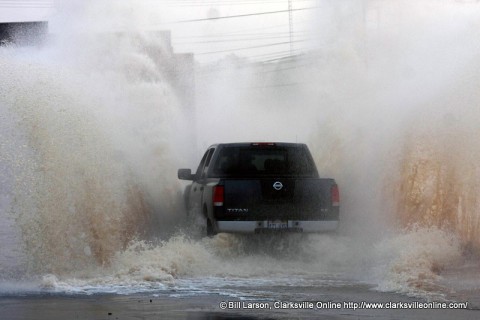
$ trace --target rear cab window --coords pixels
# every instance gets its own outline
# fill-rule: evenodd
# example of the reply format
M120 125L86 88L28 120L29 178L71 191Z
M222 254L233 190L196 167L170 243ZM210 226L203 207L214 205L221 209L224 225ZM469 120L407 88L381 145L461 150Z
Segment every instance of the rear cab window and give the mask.
M314 162L307 148L302 145L252 145L229 145L225 146L220 150L212 171L212 176L217 177L248 177L267 176L304 177L309 177L316 178L318 175Z

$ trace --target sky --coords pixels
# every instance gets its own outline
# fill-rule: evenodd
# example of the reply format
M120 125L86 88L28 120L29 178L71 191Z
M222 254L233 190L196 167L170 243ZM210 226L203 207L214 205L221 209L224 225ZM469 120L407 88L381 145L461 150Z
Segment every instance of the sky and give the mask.
M85 20L75 23L76 18L72 18L72 14L89 10L81 7L89 6L99 14L92 15L93 23L102 31L117 31L124 28L125 23L117 25L113 22L112 16L117 14L120 19L126 16L137 30L170 30L172 34L172 44L176 53L194 52L197 60L205 62L214 61L230 53L262 60L290 54L288 0L153 0L131 1L127 0L111 1L82 1L70 0L66 1L52 0L0 0L0 22L13 22L47 20L50 22L50 33L63 32L67 27L76 32L85 31ZM309 38L312 32L309 21L312 14L321 1L315 0L292 0L293 53L297 54L311 48ZM110 15L106 20L102 14ZM101 20L105 22L103 26Z
M179 17L177 21L214 18L222 18L203 21L181 22L168 25L172 30L172 37L174 48L178 51L195 51L197 59L205 61L214 60L224 55L226 51L256 59L268 59L290 54L289 35L289 24L288 1L283 0L237 1L228 0L218 1L199 1L195 7L183 5L181 3L192 3L192 1L185 0L166 8L168 15L174 17ZM301 52L308 47L307 38L312 31L310 27L309 16L316 5L316 1L292 1L293 49L295 54ZM269 12L279 12L275 13L263 14Z
M90 0L0 0L0 22L10 22L48 20L51 33L64 33L133 31L170 30L173 48L176 53L194 53L198 62L214 62L230 54L241 56L257 61L268 61L327 47L339 40L339 34L366 44L367 33L385 32L390 35L396 35L402 22L414 12L430 18L424 21L430 21L436 16L444 19L449 15L439 15L435 12L446 8L441 4L465 4L464 9L471 4L478 5L478 0L434 0L412 1L407 5L400 1L374 0L291 0L293 53L290 48L289 7L289 0ZM421 6L414 10L420 1ZM452 22L445 20L443 24ZM385 5L388 1L391 5Z
M0 0L0 23L5 22L16 22L39 21L45 20L50 18L53 13L53 7L54 5L53 0Z

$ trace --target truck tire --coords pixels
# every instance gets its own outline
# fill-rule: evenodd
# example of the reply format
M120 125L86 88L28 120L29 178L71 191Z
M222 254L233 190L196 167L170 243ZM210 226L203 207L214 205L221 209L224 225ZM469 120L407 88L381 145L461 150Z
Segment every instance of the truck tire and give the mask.
M216 235L216 233L213 227L213 225L210 220L210 219L207 218L206 227L206 233L207 237L212 237Z

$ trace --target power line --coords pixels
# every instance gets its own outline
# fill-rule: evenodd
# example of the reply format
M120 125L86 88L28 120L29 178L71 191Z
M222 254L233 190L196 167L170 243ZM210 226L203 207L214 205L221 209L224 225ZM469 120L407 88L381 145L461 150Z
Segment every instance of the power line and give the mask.
M272 43L264 45L255 46L238 48L231 49L225 50L212 51L210 52L196 53L196 55L203 55L210 54L227 52L243 50L258 48L268 47L273 46L289 44L291 42L289 41L285 41L287 42L282 42ZM306 40L298 40L294 42L303 42Z
M293 56L293 18L292 13L293 9L292 8L292 4L291 0L288 0L288 4L289 22L289 32L290 50L292 52L290 52Z
M176 37L174 38L180 39L180 38L201 37L226 37L235 36L245 32L257 31L259 30L263 31L268 30L288 27L288 24L279 24L281 25L276 25L263 27L244 29L243 27L241 30L237 30L226 33L220 34L207 35L189 36L184 36ZM299 24L305 24L308 22L304 20L297 22L297 26ZM314 33L313 31L301 31L303 32ZM268 32L264 34L268 34L270 32ZM275 33L276 33L280 31L276 31ZM288 34L288 31L284 31L287 32Z
M40 8L53 7L54 5L53 1L20 1L22 2L9 0L5 1L0 0L0 7L17 8Z
M284 60L285 63L295 61L291 59L293 59L299 55L294 53L293 55L290 54L290 50L287 50L288 54L272 54L271 56L265 57L265 59L254 60L258 63L270 63L277 62L281 60ZM288 60L288 61L285 60L289 59Z
M267 58L276 57L282 55L286 55L288 56L290 52L290 50L281 50L283 51L278 51L266 53L254 55L249 55L248 59L253 58Z
M288 39L289 37L287 34L286 36L266 37L251 38L231 39L230 40L224 39L213 40L197 41L193 41L173 42L173 45L184 45L199 44L203 44L233 42L237 42L258 41L264 40L279 39ZM313 38L299 38L306 41L311 39Z
M207 21L224 19L237 18L253 16L272 14L282 13L289 12L289 10L279 10L277 11L261 12L246 14L227 16L217 17L205 18L197 19L183 20L170 22L170 24L187 23L194 22ZM304 8L293 9L290 11L301 11L317 9L317 7L308 7Z
M0 7L5 8L52 8L54 7L53 4L42 4L38 5L30 4L0 4Z
M248 40L250 36L259 37L263 37L267 40L272 36L288 35L290 31L279 31L261 32L257 32L243 33L246 32L260 30L272 29L282 27L287 27L289 24L284 24L282 25L278 25L260 28L247 29L243 30L237 30L232 32L217 34L204 35L182 36L176 36L172 38L173 42L179 39L216 39L216 40L237 38L238 39L244 39ZM315 31L309 30L295 31L294 35L304 36L313 35L317 33Z
M208 35L183 36L179 36L174 38L177 39L183 39L214 38L221 38L244 37L254 36L259 37L263 37L267 39L271 36L289 36L289 32L288 31L284 32L279 31L281 32L276 32L254 33L230 33L226 34ZM314 32L312 31L296 31L298 32L294 32L294 34L314 34Z
M291 66L292 67L274 69L269 70L265 70L255 73L258 74L274 73L288 70L298 69L303 68L310 67L313 65L309 63L310 64L306 64Z
M288 56L266 60L260 61L266 63L282 60L287 60L284 58L290 58L290 60L282 62L285 63L296 63L299 61L294 59L300 58L303 55L305 55L305 53L300 53L302 54L296 54L292 56ZM302 62L314 61L318 60L318 56L312 55L314 56L308 57L309 56L303 57L301 59Z
M274 53L256 55L252 57L258 57L271 58L268 60L254 60L248 63L241 66L236 67L240 69L253 68L259 68L259 64L263 64L262 68L266 66L264 63L268 63L270 62L283 60L287 63L296 60L286 60L288 59L292 59L300 57L302 55L292 55L294 56L289 55L290 50L278 51ZM207 77L214 73L223 69L223 66L218 66L214 67L208 67L208 69L203 68L198 71L197 77Z
M285 1L283 0L274 1L276 0L265 1L255 0L250 1L246 0L222 1L203 1L199 2L191 1L180 1L172 1L165 3L169 6L172 7L195 6L221 6L244 5L248 5L281 4ZM295 2L312 2L318 0L295 0Z

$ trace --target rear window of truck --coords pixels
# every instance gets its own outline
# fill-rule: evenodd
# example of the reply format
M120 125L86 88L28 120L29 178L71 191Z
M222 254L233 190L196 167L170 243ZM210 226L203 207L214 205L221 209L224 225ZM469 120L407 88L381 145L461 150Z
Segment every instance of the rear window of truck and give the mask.
M303 147L278 147L280 146L270 147L240 146L228 146L221 149L214 166L213 171L213 176L298 176L315 177L318 175L316 168L310 155Z

